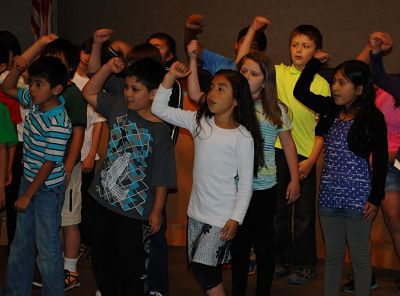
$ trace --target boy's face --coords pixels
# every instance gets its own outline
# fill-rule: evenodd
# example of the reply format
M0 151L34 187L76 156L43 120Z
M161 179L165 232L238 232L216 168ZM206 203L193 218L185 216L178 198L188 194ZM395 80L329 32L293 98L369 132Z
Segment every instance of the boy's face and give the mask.
M124 96L128 109L136 111L143 111L151 108L151 104L155 94L156 90L149 91L148 89L142 82L138 81L136 76L129 76L125 78Z
M83 71L86 72L87 70L89 59L90 57L90 53L86 53L85 51L81 50L80 53L80 62L78 67Z
M295 67L300 71L302 71L309 60L312 58L316 51L316 46L314 41L310 39L307 35L299 34L293 37L290 43L290 51L291 59Z
M58 85L52 88L49 82L43 78L32 76L28 80L30 96L33 104L40 105L40 109L42 112L47 111L47 106L50 100L54 98L60 94L62 89L61 85Z
M162 59L162 63L164 64L172 59L173 57L172 53L169 52L169 48L167 43L165 40L157 38L151 38L148 43L156 47L160 52Z

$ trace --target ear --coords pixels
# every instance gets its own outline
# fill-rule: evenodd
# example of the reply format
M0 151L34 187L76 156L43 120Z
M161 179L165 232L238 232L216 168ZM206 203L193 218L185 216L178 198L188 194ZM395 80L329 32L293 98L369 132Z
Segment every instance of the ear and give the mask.
M363 86L361 85L362 86L358 86L355 88L355 92L357 95L361 95L363 91Z
M173 54L169 52L168 52L165 57L165 62L167 62L173 59Z
M157 88L150 91L150 100L153 101L157 91Z
M53 95L57 96L61 94L63 91L63 86L60 84L59 84L52 88Z
M239 42L235 42L234 48L235 52L237 52L239 47Z
M238 103L237 99L235 98L233 98L233 106L236 107L237 107Z
M0 66L0 73L2 73L7 70L7 65L8 67L7 63L1 63Z

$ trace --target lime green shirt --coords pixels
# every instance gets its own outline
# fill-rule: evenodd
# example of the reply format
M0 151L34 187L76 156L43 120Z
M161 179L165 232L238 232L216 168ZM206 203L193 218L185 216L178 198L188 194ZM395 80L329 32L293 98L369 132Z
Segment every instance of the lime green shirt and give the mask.
M305 157L309 157L313 149L315 138L314 130L316 125L316 121L317 115L311 110L302 104L294 97L293 92L296 83L301 73L294 65L290 66L281 64L275 66L276 72L276 77L278 96L281 101L288 107L288 114L292 121L292 136L296 145L297 153ZM328 82L321 76L317 74L314 78L310 88L313 93L325 96L330 96L330 87ZM275 147L283 149L278 137L275 146Z
M9 111L6 106L2 103L0 103L0 134L0 144L7 144L8 146L12 146L18 142L16 131L16 129L11 120Z

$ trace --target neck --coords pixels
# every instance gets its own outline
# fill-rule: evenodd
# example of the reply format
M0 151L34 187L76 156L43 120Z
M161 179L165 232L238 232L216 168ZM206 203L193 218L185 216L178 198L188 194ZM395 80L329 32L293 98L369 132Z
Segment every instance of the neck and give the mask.
M86 71L80 67L78 67L76 71L77 74L82 77L87 77L87 71Z
M60 105L60 102L58 97L53 97L51 98L45 102L39 105L39 110L42 112L46 112Z
M306 65L302 66L294 64L293 64L296 69L301 72L304 70L305 66Z
M233 129L237 128L238 125L237 124L234 120L232 114L215 114L214 119L216 125L221 128L228 129Z
M147 108L139 110L135 110L141 117L149 121L155 122L159 122L162 121L151 112L151 104L149 108Z

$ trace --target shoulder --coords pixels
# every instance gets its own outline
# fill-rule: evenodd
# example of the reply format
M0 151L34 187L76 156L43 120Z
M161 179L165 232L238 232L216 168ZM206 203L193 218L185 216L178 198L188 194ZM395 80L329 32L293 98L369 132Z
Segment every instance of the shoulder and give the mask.
M244 126L240 125L237 130L238 130L238 139L241 141L249 142L248 141L254 142L251 134Z

